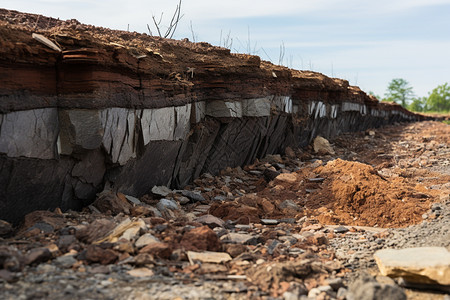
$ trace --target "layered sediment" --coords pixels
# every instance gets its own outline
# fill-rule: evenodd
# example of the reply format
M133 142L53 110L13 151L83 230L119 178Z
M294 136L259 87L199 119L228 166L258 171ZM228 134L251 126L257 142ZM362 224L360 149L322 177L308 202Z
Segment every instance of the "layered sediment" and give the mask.
M78 209L94 200L95 195L106 187L137 197L147 194L154 185L166 185L175 188L184 186L204 172L216 174L223 168L245 165L268 154L283 153L286 146L305 146L316 136L332 137L343 132L364 130L395 122L423 120L423 116L414 114L397 105L382 103L341 79L329 78L319 73L294 70L263 61L257 56L230 53L229 49L212 46L208 44L163 39L142 34L105 29L81 24L75 20L65 21L0 9L0 219L16 222L26 213L39 209ZM56 47L51 48L36 37L36 33L46 38Z

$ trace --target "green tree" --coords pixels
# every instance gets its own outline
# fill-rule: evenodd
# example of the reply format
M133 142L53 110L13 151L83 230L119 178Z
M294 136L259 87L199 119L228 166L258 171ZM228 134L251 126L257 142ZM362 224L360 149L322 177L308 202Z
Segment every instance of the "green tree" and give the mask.
M396 102L397 103L406 108L409 101L413 96L414 95L412 87L410 87L408 82L404 79L396 78L391 81L388 86L384 101Z
M426 97L416 97L418 98L413 98L412 101L408 106L408 110L416 112L423 112L425 108L425 106L427 99Z
M428 111L450 111L450 86L446 83L442 85L440 85L434 89L433 90L429 95L428 99L426 101L425 109Z

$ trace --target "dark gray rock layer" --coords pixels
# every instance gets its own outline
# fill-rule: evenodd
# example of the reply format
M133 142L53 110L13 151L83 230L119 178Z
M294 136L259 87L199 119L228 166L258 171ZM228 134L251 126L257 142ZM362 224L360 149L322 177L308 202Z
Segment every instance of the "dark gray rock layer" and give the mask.
M48 108L13 112L1 115L0 130L0 218L13 222L19 221L24 214L39 209L78 209L94 200L96 194L108 184L116 190L132 196L139 197L149 192L154 185L165 185L177 188L184 186L204 172L215 174L227 167L242 166L268 154L283 153L286 146L305 146L318 134L329 138L342 132L363 130L398 121L416 121L415 117L395 110L370 110L363 104L347 102L340 105L331 105L312 101L302 109L288 97L281 98L291 106L273 109L280 97L228 102L213 101L190 104L184 106L148 109L110 108L96 110ZM247 104L247 110L242 110L242 102ZM250 102L253 110L248 110Z

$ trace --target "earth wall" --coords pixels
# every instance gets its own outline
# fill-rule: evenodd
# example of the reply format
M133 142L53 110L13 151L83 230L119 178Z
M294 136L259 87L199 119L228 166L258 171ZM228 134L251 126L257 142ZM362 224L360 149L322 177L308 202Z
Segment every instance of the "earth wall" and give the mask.
M425 119L394 104L381 103L346 81L309 71L297 71L263 61L257 56L230 53L228 49L212 46L208 44L163 39L142 34L111 30L80 24L76 20L64 21L0 9L0 218L15 223L30 211L59 208L63 210L79 209L93 201L97 193L107 187L135 197L146 195L155 184L181 188L203 173L217 174L222 168L246 165L268 154L283 153L287 146L306 146L317 134L330 139L343 132L365 130L396 122L409 122ZM49 46L45 39L56 47Z

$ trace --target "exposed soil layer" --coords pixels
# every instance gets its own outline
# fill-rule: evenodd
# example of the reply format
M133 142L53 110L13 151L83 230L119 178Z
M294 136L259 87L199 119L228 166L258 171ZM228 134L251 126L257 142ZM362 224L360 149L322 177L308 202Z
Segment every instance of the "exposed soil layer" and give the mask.
M232 100L260 97L266 95L292 95L293 100L306 101L312 99L329 103L338 103L344 100L365 104L369 107L380 107L384 110L398 110L407 115L414 114L396 105L381 103L354 86L350 86L347 80L331 78L316 72L295 70L271 64L257 56L244 54L232 54L229 49L213 46L207 43L193 43L186 39L179 41L132 32L115 30L83 24L74 19L65 21L40 15L0 9L0 75L5 80L0 88L3 98L0 102L0 112L43 107L95 108L116 106L120 107L151 108L173 105L177 106L195 101L222 99ZM32 38L32 33L42 34L63 51L53 50ZM18 97L22 98L21 103L15 103Z

